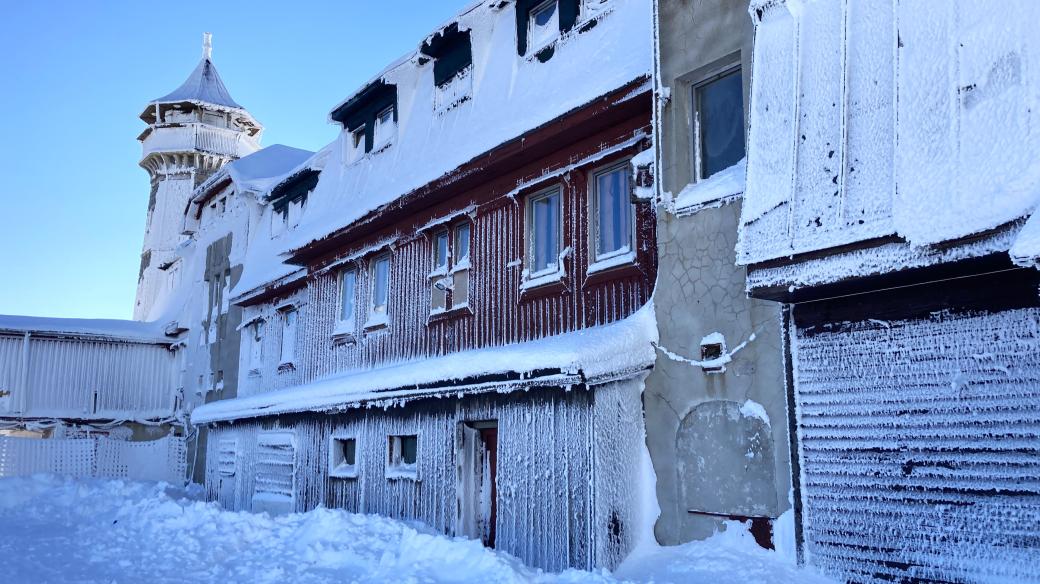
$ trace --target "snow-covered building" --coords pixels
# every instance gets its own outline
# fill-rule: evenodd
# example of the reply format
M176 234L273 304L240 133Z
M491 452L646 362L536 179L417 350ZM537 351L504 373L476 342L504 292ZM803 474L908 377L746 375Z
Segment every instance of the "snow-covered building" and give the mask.
M788 508L791 477L780 309L775 303L745 297L745 269L734 264L745 171L745 105L750 82L753 27L746 2L659 0L657 19L658 102L655 149L645 155L656 161L658 278L654 299L660 338L656 365L646 381L644 400L648 448L657 474L656 493L661 512L654 530L659 543L673 545L713 535L726 520L752 521L752 531L762 546L772 548L774 523Z
M746 188L740 226L739 262L747 267L750 295L782 303L790 356L789 387L795 408L799 470L793 490L804 558L833 575L851 581L1035 581L1040 571L1040 408L1040 329L1035 212L1040 195L1040 76L1040 40L1030 27L1040 18L1040 6L1033 2L873 2L766 0L752 2L755 31Z
M631 158L650 147L652 44L651 0L520 0L473 3L333 109L329 118L343 129L333 143L285 174L264 196L260 219L250 233L242 274L231 287L231 303L242 307L237 394L195 408L191 422L208 431L206 482L210 495L230 508L281 511L327 506L420 521L450 534L471 536L546 569L617 565L643 528L641 486L648 471L643 456L642 381L654 361L655 322L650 299L656 275L655 214L650 201L633 196L639 183Z

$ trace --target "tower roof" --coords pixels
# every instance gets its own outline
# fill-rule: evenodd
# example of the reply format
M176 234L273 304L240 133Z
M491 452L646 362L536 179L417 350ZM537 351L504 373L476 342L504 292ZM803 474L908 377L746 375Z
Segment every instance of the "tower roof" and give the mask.
M152 103L193 102L198 102L236 109L244 110L244 108L232 99L217 70L211 59L211 42L209 33L205 33L204 37L203 58L185 82L176 89L168 94L152 101Z

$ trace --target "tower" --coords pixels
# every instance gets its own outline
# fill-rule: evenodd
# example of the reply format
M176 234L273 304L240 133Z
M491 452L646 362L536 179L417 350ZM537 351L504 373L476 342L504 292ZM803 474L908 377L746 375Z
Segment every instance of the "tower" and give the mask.
M203 55L201 61L184 83L172 92L149 103L139 117L149 126L137 137L142 144L142 158L139 164L149 173L151 187L134 314L134 320L152 320L162 315L153 313L176 284L178 270L176 250L182 238L184 215L194 189L223 165L257 150L263 128L246 110L232 99L211 59L211 35L205 32L203 39Z

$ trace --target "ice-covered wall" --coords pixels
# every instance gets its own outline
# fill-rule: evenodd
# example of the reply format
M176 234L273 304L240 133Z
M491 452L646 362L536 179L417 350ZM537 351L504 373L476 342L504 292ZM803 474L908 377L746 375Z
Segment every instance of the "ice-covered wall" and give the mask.
M1026 0L1007 2L970 2L820 0L811 2L752 2L756 25L748 150L747 186L738 253L739 263L750 264L896 234L917 247L955 240L991 229L1031 214L1040 191L1040 135L1036 132L1040 91L1040 44L1028 25L1040 16L1040 5Z
M801 478L806 560L838 579L853 581L1033 582L1040 573L1040 548L1036 536L1040 511L1040 309L1029 306L996 311L972 309L938 310L909 318L896 316L910 307L920 306L943 293L944 285L885 304L885 314L875 312L876 318L847 322L837 307L797 306L794 311L796 322L812 317L793 332L802 471ZM982 304L999 295L1014 281L1007 279L980 286ZM854 313L872 299L863 296L843 305ZM1035 305L1035 286L1024 287L1022 296Z
M458 433L460 423L498 421L497 547L533 565L552 570L574 567L614 566L628 550L639 522L635 506L641 495L633 490L639 470L637 454L642 422L638 414L639 380L627 380L605 388L533 389L515 394L413 402L408 408L366 409L316 416L294 416L217 426L210 432L209 459L223 462L207 467L208 496L233 509L254 509L259 439L266 432L292 432L294 445L294 475L286 483L293 491L284 497L285 509L303 510L322 505L422 522L446 533L457 533L459 476ZM387 470L388 436L418 434L418 455L414 478L397 476ZM353 437L358 441L356 478L329 477L329 450L332 437Z
M0 437L0 477L25 476L40 473L52 473L72 476L153 481L164 481L179 485L183 482L185 474L185 438L172 435L149 441L124 441L105 438L42 439L11 437Z

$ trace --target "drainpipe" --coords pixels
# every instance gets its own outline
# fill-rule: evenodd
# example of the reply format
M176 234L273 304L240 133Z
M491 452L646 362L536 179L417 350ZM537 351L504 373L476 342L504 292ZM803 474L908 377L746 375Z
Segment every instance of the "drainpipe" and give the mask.
M23 338L21 357L21 366L17 386L18 395L17 400L11 400L19 404L15 406L17 412L22 413L27 412L28 392L28 373L30 353L30 343L31 333L26 331Z

